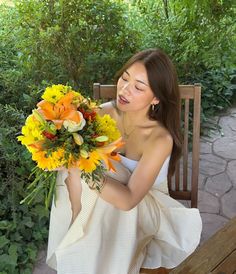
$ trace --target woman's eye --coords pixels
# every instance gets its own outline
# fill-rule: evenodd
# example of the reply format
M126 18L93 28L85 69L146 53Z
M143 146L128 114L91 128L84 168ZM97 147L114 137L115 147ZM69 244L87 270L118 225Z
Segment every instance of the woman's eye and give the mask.
M138 87L134 87L139 91L143 91L144 90Z

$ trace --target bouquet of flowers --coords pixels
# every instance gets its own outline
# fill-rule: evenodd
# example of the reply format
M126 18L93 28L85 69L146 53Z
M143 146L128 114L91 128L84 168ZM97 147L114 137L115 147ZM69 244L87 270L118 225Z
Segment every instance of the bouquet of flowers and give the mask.
M116 126L116 122L108 115L101 116L98 114L99 106L96 102L84 97L78 92L74 91L71 87L62 85L54 85L46 88L42 96L42 100L27 118L25 124L22 128L22 135L17 138L28 150L32 154L32 158L37 164L32 173L36 179L27 187L31 191L22 202L30 202L38 195L39 191L43 190L46 196L45 202L48 209L55 187L55 172L45 172L48 171L54 171L58 168L63 167L78 167L81 171L81 176L87 184L92 184L99 191L99 182L105 170L111 170L115 171L111 160L115 160L119 161L119 156L115 151L118 147L123 145L120 133Z

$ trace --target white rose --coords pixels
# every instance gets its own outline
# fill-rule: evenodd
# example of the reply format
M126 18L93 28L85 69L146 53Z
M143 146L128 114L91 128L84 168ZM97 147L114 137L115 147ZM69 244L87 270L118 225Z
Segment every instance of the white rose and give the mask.
M63 126L69 131L67 132L72 132L70 133L76 132L80 130L85 126L86 122L84 118L83 117L82 113L78 111L79 114L81 119L80 123L78 123L74 121L70 120L66 120L63 122Z

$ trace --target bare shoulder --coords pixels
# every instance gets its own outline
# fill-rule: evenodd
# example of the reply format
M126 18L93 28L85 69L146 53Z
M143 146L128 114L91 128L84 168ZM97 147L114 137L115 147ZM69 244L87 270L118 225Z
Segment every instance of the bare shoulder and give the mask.
M172 151L173 143L173 139L170 133L167 129L163 127L158 125L157 127L153 128L152 132L149 137L145 143L145 147L144 154L146 150L146 153L154 155L160 155L160 153L164 154L165 155L170 155Z
M105 103L104 103L100 105L100 109L98 113L98 114L102 116L106 114L109 114L113 119L117 111L113 103L114 102L107 102Z

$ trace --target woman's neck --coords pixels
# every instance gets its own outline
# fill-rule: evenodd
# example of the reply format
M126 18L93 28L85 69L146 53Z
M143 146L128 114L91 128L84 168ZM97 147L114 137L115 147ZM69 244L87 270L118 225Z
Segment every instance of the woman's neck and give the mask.
M123 118L123 122L125 123L126 127L142 127L150 123L150 120L146 111L129 111L125 112L122 112Z

